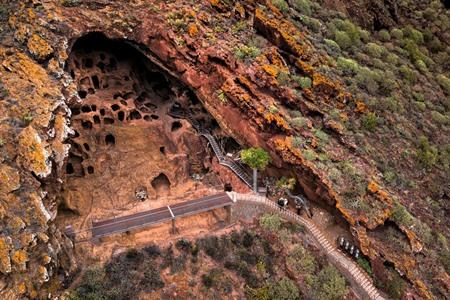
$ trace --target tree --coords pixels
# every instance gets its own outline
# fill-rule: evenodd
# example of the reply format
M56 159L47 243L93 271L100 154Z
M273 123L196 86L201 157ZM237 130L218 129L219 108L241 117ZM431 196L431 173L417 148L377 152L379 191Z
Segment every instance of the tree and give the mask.
M268 153L264 149L260 148L249 148L241 152L241 158L243 162L250 166L253 170L253 187L255 192L257 192L257 170L264 170L269 163L270 163L271 159Z

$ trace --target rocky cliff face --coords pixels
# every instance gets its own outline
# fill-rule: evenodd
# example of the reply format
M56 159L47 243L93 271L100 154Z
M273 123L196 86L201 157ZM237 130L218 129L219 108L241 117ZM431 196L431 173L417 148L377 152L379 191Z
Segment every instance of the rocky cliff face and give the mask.
M86 98L91 91L73 78L88 78L89 85L101 85L91 74L72 74L74 61L67 61L77 40L91 32L98 32L134 47L145 59L161 68L166 75L192 91L221 128L242 145L263 147L272 155L274 167L291 170L309 199L328 205L345 218L364 252L370 258L375 275L382 283L387 266L396 269L410 285L409 293L425 298L442 297L448 289L448 275L432 252L424 249L423 233L431 235L430 225L443 233L432 237L443 243L448 233L445 216L429 217L423 195L439 195L440 199L448 199L449 193L445 170L432 165L426 175L442 185L438 192L430 192L424 180L417 180L418 186L406 188L390 185L378 161L403 156L414 142L403 137L433 130L426 120L418 128L415 121L403 122L402 134L358 132L357 128L371 126L379 113L366 98L370 90L363 93L344 75L358 72L373 75L363 67L357 70L351 59L340 57L336 61L331 54L337 46L318 35L316 30L306 29L297 22L307 20L298 12L297 1L271 1L113 1L44 1L34 0L1 4L3 21L0 49L0 123L1 182L0 191L0 293L10 292L35 298L44 298L57 292L59 279L75 265L71 260L71 243L54 224L62 194L62 177L65 172L94 172L99 167L85 163L77 167L81 153L77 154L67 140L73 130L90 130L77 112L89 105L91 115L93 105L100 109L101 99ZM393 1L323 1L323 5L349 15L371 30L392 29L410 15ZM446 75L441 75L442 89L430 73L415 75L419 78L414 87L419 92L419 86L431 87L431 105L437 106L440 99L449 99L445 89ZM118 110L142 123L152 118L151 106L146 113L124 104L117 98ZM414 180L424 172L406 158L401 164L390 165L390 173L408 169L405 179ZM387 99L386 92L393 93L399 81L381 82L386 75L378 73L375 83L379 93L370 98ZM440 147L448 144L448 107L440 114L444 119L440 132L432 135ZM432 34L448 48L448 34L439 29ZM419 264L432 263L429 274L422 273ZM434 67L438 73L449 74L445 64ZM424 216L423 221L415 220L404 208L409 207L416 216ZM421 143L426 155L436 152ZM344 74L335 70L347 61ZM366 88L375 84L367 79L362 85ZM112 135L128 136L128 132L116 132ZM392 117L386 112L387 123ZM403 121L405 115L395 117ZM398 147L387 147L390 142ZM168 179L176 180L173 173Z

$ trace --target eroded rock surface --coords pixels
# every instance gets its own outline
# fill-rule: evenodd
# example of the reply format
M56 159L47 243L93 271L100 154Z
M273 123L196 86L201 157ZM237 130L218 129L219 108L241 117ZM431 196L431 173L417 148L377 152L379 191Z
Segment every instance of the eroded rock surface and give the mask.
M431 293L421 274L416 271L418 259L409 250L420 252L420 245L408 228L386 223L395 221L392 217L395 201L409 202L404 195L383 186L383 178L369 154L357 150L361 147L343 124L349 120L359 120L370 112L360 99L346 90L339 77L323 70L330 67L327 58L269 1L262 1L263 9L252 1L232 4L228 1L169 2L119 1L74 1L76 5L62 6L60 1L41 1L37 0L11 4L13 11L1 34L6 37L0 46L0 111L1 157L0 220L2 227L0 239L0 282L6 281L8 291L37 298L45 298L59 288L57 283L74 264L70 256L71 243L54 224L61 203L74 212L85 215L93 204L106 209L135 199L136 187L145 187L150 198L165 194L206 169L205 146L189 121L169 114L175 109L190 110L197 120L234 139L243 146L263 147L272 155L274 167L291 170L309 199L332 207L345 218L350 227L354 226L363 251L382 274L383 263L391 264L407 278L421 298L432 298ZM135 46L134 55L121 57L120 49L87 45L77 48L76 39L95 31ZM277 80L283 72L309 77L312 85L298 93L298 84L287 87ZM261 51L252 58L236 59L236 49L244 49L246 39L259 38ZM394 248L384 246L383 232L389 230L408 246L399 255ZM390 26L392 19L378 12L368 21L378 27ZM301 126L293 125L291 111L296 109L307 121ZM229 28L236 21L243 21L249 30L233 33ZM395 5L389 1L382 11L388 10L395 20ZM353 189L355 176L359 179L358 194ZM97 34L91 42L104 40ZM327 161L315 158L327 154ZM358 207L357 199L367 204ZM350 5L349 10L358 8Z

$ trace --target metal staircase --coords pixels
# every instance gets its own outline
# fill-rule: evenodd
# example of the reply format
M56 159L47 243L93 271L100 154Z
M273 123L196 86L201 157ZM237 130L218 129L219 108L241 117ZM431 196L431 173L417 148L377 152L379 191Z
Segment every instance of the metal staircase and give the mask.
M251 188L252 188L252 183L253 183L252 179L242 167L235 163L235 162L228 159L224 156L215 138L210 134L205 132L201 132L200 135L206 138L211 146L217 158L218 158L219 164L223 165L231 169L245 184Z

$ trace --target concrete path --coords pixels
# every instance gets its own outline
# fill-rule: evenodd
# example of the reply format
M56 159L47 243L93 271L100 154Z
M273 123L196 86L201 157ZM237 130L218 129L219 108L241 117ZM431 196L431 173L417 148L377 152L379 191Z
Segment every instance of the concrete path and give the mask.
M266 206L268 210L276 213L288 220L304 226L317 241L320 246L325 252L331 262L340 269L347 279L351 282L354 287L357 287L357 291L363 299L380 300L384 300L380 293L373 284L372 280L354 261L349 258L330 242L327 239L317 226L309 220L298 215L286 209L282 209L275 203L265 197L252 194L241 194L233 192L229 192L230 197L235 201L243 201L255 203Z

